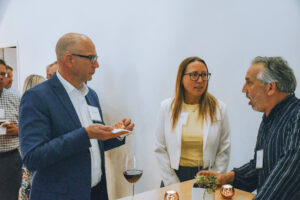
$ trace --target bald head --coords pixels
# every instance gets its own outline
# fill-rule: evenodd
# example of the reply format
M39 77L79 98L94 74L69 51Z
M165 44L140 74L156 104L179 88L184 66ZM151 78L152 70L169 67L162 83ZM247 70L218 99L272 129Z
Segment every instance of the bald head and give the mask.
M66 52L75 52L80 51L82 42L92 42L91 39L86 36L87 35L76 33L68 33L64 35L58 40L58 41L56 45L56 53L58 61Z
M99 65L97 61L97 54L95 46L91 39L85 35L76 33L69 33L62 36L58 41L56 46L56 50L58 65L58 71L61 76L70 83L76 88L80 88L84 83L92 79L92 77Z

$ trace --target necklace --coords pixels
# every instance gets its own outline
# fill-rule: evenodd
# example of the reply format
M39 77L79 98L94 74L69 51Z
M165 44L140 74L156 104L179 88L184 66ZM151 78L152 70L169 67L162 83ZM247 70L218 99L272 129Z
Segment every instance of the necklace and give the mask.
M184 109L185 111L194 113L195 112L198 110L199 110L199 104L184 104Z

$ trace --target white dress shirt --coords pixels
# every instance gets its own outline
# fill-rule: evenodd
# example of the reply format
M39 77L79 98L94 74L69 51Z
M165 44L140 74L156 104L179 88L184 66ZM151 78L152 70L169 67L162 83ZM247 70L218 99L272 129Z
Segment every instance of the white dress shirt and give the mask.
M85 97L88 93L88 87L84 83L80 89L77 89L61 76L59 72L57 70L57 76L59 80L62 84L66 90L75 109L78 117L82 126L83 127L87 127L93 123L91 116L89 112L88 105L86 101ZM99 147L97 139L90 139L91 147L89 148L91 157L91 187L95 186L100 182L102 173L101 168L101 159Z

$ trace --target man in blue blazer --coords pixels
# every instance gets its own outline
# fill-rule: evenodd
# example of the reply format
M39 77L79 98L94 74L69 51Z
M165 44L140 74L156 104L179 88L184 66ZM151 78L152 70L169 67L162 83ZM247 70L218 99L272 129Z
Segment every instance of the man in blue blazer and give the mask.
M19 121L20 137L20 143L23 161L25 165L29 170L34 172L32 182L30 200L108 200L106 184L104 151L122 145L125 141L120 141L117 137L125 132L115 134L112 127L104 125L103 119L99 102L97 95L94 90L87 87L85 83L91 79L99 65L97 61L97 54L93 42L86 36L82 34L70 33L61 37L57 43L56 47L56 51L59 67L58 72L50 79L27 91L23 96L21 101ZM134 126L130 119L123 119L122 121L115 124L114 128L118 128L124 125L125 129L132 130Z

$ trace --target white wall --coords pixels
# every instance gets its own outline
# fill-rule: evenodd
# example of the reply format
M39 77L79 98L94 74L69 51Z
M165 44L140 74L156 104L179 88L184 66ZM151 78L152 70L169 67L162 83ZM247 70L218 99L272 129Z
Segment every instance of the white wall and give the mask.
M241 91L245 73L252 59L257 55L266 56L283 56L294 70L299 83L300 79L300 19L300 0L262 0L243 1L229 0L225 1L219 0L206 1L202 0L155 0L147 1L131 0L95 1L89 0L81 1L77 0L67 1L54 0L48 1L29 0L25 1L17 0L0 0L0 42L18 42L19 47L20 80L22 84L28 74L35 73L45 75L45 66L55 60L55 44L60 36L68 32L77 32L86 34L95 42L100 60L100 67L89 85L96 90L99 95L107 123L111 123L125 117L131 117L136 123L135 133L131 137L129 142L132 150L136 152L138 159L144 170L144 175L136 185L138 193L147 190L158 187L160 180L157 166L153 154L153 132L160 101L173 95L178 64L187 56L200 56L206 60L209 68L213 75L210 82L210 91L228 105L229 114L232 131L232 150L230 168L239 166L249 160L253 154L257 131L262 114L252 111L245 96ZM121 183L126 183L122 178L119 165L123 165L122 158L130 148L126 146L108 153L108 165L114 169L108 172L110 177L114 177L109 184L114 198L118 196L117 191L121 191L121 196L129 193L127 188L121 188ZM299 86L295 95L300 96Z

